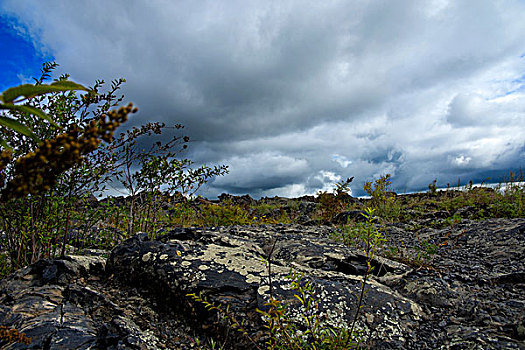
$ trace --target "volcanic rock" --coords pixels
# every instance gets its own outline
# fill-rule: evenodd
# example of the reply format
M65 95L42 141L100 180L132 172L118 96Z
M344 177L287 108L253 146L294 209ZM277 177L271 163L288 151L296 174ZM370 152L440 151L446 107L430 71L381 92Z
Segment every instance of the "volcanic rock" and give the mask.
M117 246L106 261L102 257L74 256L42 261L18 271L0 282L0 324L17 329L32 338L31 349L193 349L196 340L215 339L229 349L253 349L254 345L247 337L231 329L231 324L190 297L189 293L200 294L216 305L228 306L230 314L239 321L243 320L246 333L263 348L266 337L263 319L256 309L266 310L270 295L289 304L292 321L301 325L301 306L294 294L290 270L304 275L303 281L312 283L323 326L349 328L353 322L363 275L367 268L366 256L360 247L348 247L333 240L336 230L326 226L293 225L238 226L211 228L177 228L155 239L142 232ZM357 326L362 332L363 344L374 349L525 349L525 219L491 219L483 221L466 221L444 229L424 228L415 233L407 229L410 224L375 226L385 231L388 245L406 243L419 248L423 241L437 248L428 266L417 268L407 260L403 263L378 255L371 261L374 273L367 282L363 308L359 309ZM0 343L5 349L26 349L26 345ZM271 273L261 259L269 260Z

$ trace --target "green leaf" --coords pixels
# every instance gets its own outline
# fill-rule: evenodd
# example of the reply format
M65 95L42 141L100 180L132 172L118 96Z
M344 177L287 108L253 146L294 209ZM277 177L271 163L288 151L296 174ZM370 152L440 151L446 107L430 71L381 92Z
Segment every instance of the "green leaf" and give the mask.
M57 81L50 84L50 86L63 88L67 88L70 90L82 90L89 91L89 89L88 89L82 85L68 80L63 80L61 81Z
M15 87L10 88L4 91L0 98L4 103L11 103L19 97L23 97L25 99L44 94L54 92L66 91L75 90L79 90L90 91L82 85L69 81L58 81L48 85L44 84L39 85L25 84Z
M15 105L10 103L8 104L0 104L0 109L5 109L14 110L25 113L33 114L49 122L53 125L58 128L60 128L60 126L53 121L52 118L41 110L30 106L20 105Z
M9 150L12 150L12 148L8 145L6 141L2 139L0 139L0 146L1 146Z
M9 128L28 137L29 137L38 142L39 138L27 127L21 123L14 119L13 119L6 117L0 116L0 124Z
M299 295L295 294L293 295L300 301L303 306L305 302L304 301Z

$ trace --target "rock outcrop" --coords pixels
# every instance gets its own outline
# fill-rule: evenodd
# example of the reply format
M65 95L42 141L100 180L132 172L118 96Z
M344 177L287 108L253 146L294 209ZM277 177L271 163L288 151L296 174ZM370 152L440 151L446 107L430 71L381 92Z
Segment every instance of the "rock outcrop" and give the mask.
M18 271L0 282L0 324L15 328L32 338L31 349L196 349L195 341L211 337L229 349L250 349L254 346L242 334L231 329L227 322L186 295L192 293L205 295L212 303L227 305L236 319L245 321L245 328L251 338L263 344L265 339L264 324L257 309L265 310L270 293L289 304L292 319L300 323L300 305L291 288L290 269L303 274L315 287L320 316L327 327L349 327L354 317L363 273L366 269L366 257L359 249L347 247L330 239L335 230L327 226L271 225L267 226L237 226L217 228L178 228L154 240L143 233L128 239L113 250L107 260L98 256L71 256L49 261L44 260ZM470 221L441 230L426 228L417 231L418 239L433 243L438 248L428 268L417 268L380 256L373 260L373 276L369 279L363 308L359 312L358 324L365 344L374 349L525 349L525 219L492 219L478 222ZM385 225L389 243L415 244L415 233L408 230L408 224ZM271 277L261 259L270 257ZM26 345L10 344L5 349L26 349Z

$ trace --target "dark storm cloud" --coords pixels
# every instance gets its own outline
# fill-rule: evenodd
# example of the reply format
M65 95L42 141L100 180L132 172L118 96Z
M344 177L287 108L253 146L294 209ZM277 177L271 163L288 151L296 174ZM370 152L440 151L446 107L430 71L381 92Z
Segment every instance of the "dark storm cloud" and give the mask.
M353 194L362 194L362 183L388 172L392 174L394 187L401 191L424 187L435 178L451 181L459 174L465 177L524 164L525 73L525 4L519 1L341 1L202 1L48 1L42 2L3 0L1 10L24 23L37 46L52 53L64 71L69 72L75 80L89 84L98 79L126 78L125 96L140 107L140 113L128 124L156 121L184 124L193 141L187 154L198 163L230 164L230 174L213 182L203 193L211 197L222 192L249 193L253 195L297 195L330 189L338 180L355 175Z

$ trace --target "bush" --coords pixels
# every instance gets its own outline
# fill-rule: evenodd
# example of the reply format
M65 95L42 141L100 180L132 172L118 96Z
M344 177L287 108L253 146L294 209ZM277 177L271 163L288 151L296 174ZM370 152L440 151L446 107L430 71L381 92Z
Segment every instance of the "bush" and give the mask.
M43 82L57 65L53 63L47 63L43 66L41 79L35 79L36 85L24 85L6 90L2 95L2 102L11 102L19 96L23 98L15 101L25 101L25 105L1 105L8 112L1 118L17 121L16 127L3 124L0 128L3 144L0 160L0 224L5 235L0 242L0 246L8 251L10 268L17 268L33 262L43 257L51 257L57 254L65 254L66 242L75 215L74 204L85 194L98 188L104 172L105 163L96 157L96 151L102 141L110 142L117 127L127 120L127 116L136 111L131 104L116 111L108 109L116 105L114 93L121 82L114 82L112 90L106 94L98 94L102 81L89 90L67 80L68 76L64 75L48 86ZM88 90L86 95L78 95L72 91L77 89ZM30 130L30 134L20 129L20 124ZM45 123L41 122L42 117L53 122ZM99 104L94 108L90 105L95 102Z

